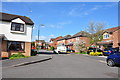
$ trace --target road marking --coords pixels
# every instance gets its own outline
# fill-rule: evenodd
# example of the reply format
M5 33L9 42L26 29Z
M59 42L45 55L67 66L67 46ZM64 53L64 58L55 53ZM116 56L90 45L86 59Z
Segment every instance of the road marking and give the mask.
M107 64L106 63L106 61L98 60L99 62Z

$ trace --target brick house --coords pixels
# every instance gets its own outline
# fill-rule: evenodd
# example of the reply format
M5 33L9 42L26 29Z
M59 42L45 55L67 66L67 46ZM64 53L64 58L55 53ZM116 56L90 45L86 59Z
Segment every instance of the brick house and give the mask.
M81 31L77 33L72 36L68 39L67 40L68 43L66 45L69 49L73 49L74 51L73 43L77 41L81 40L85 41L86 45L86 47L90 46L89 38L86 36L89 34L83 31Z
M23 55L28 56L32 55L31 54L31 47L32 33L32 29L34 24L31 19L25 16L16 15L12 14L4 13L0 12L0 15L3 17L0 17L0 38L1 42L0 40L1 46L1 56L4 57L8 57L13 54L15 54L19 52L23 53Z
M99 41L98 43L99 46L102 50L106 44L108 47L119 48L120 48L120 26L116 27L115 27L108 29L107 28L103 34L103 39L100 43Z
M72 35L67 35L62 38L58 40L57 41L57 45L64 45L68 44L68 40L71 36Z
M69 35L66 36L61 39L59 39L57 43L59 44L57 45L61 45L61 44L66 46L68 48L74 50L73 43L79 40L82 40L86 42L86 47L90 46L89 38L87 36L88 33L87 33L83 31L82 31L80 32L79 32L74 35L73 36Z
M41 48L39 49L44 49L46 45L46 44L45 40L36 40L35 42L35 46Z
M57 41L58 40L62 38L62 36L58 36L60 37L52 38L50 40L50 46L54 46L52 47L57 48L57 44L58 46Z

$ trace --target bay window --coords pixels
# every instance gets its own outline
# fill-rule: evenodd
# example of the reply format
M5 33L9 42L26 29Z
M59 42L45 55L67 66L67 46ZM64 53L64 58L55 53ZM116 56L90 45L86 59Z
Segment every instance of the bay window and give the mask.
M7 48L9 51L24 51L25 47L24 49L25 46L25 43L23 42L12 41L8 41Z

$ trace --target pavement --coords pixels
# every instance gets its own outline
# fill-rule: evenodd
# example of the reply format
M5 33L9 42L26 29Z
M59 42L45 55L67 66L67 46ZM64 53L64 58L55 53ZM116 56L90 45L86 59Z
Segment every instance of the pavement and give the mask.
M13 67L15 67L25 65L31 64L44 61L52 59L52 56L48 55L50 56L46 55L48 56L44 55L41 55L43 56L34 56L26 58L23 58L11 60L7 59L8 60L2 60L2 68Z
M53 51L43 50L39 50L36 52L40 52L43 53L41 52L45 53L43 52L48 53L53 53Z

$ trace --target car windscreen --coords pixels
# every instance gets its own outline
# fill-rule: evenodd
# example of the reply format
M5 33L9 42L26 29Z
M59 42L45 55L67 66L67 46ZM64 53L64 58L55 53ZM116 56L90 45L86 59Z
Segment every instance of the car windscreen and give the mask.
M114 48L113 47L112 51L118 52L119 50L120 49Z

